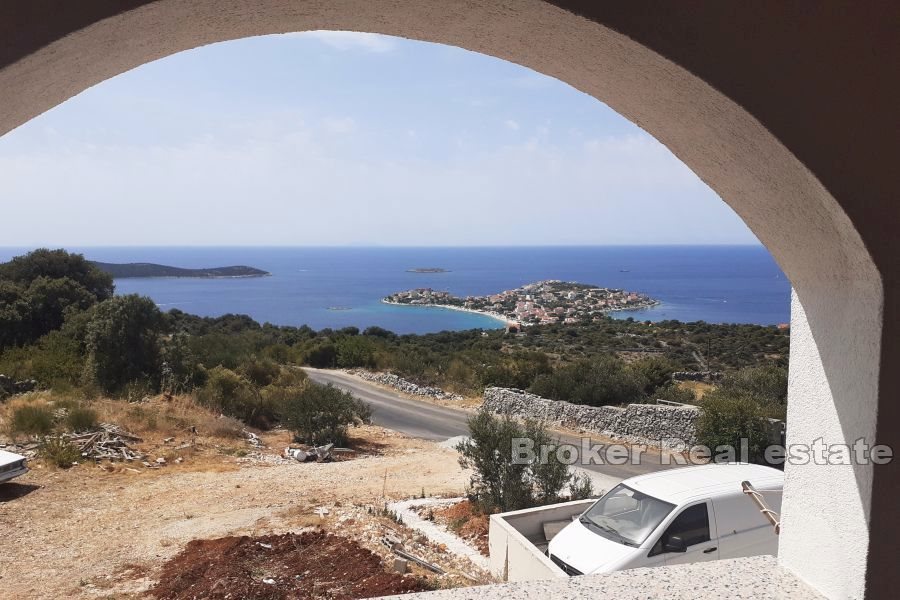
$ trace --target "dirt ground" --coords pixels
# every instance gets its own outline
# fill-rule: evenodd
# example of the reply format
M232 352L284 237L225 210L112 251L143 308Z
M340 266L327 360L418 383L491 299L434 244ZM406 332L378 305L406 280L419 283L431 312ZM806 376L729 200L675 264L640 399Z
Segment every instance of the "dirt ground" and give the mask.
M158 584L150 592L161 600L191 600L198 598L217 600L248 598L263 600L304 600L310 598L327 598L331 600L348 600L429 590L428 582L419 577L386 572L379 556L347 538L317 530L294 534L272 535L253 538L245 536L191 541L184 550L163 566Z
M163 565L193 540L240 536L265 536L296 532L306 527L329 524L343 506L363 514L362 505L382 506L385 498L398 499L421 495L460 495L469 477L458 465L455 452L424 441L410 439L391 431L369 426L352 431L370 454L342 462L301 464L277 458L289 437L279 433L262 437L270 449L234 452L234 448L195 450L180 463L152 469L120 464L103 468L90 462L65 470L42 466L38 460L31 463L33 470L13 482L0 485L0 598L141 598L156 581ZM345 522L340 532L352 532Z

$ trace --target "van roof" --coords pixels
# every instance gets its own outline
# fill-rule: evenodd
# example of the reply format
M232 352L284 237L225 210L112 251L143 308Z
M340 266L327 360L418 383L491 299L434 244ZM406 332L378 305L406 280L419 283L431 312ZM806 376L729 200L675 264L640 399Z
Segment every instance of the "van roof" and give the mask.
M4 450L0 450L0 466L4 466L15 462L24 458L24 456L6 451Z
M762 465L739 463L713 464L673 469L639 476L623 481L623 484L661 500L676 504L680 504L701 498L707 498L741 491L741 481L749 481L755 488L764 489L779 488L783 486L784 476L782 471Z

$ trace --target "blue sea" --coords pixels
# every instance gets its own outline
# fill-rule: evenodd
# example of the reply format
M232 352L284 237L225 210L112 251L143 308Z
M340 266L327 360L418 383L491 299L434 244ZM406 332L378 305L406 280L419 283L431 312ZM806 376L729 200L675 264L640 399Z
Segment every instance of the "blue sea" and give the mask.
M381 303L381 298L394 292L424 286L463 296L491 294L547 278L574 281L641 292L661 301L661 305L645 310L613 313L618 318L745 323L768 325L789 322L790 284L766 250L755 246L604 246L600 247L409 248L122 247L69 248L91 259L107 262L151 262L187 268L246 265L272 272L272 277L237 279L117 279L116 293L149 295L164 311L173 308L208 317L238 312L275 325L308 325L315 329L375 325L400 333L420 333L477 328L496 328L503 325L490 317L437 308L392 306ZM0 260L4 261L29 249L0 248ZM407 269L434 267L448 270L443 273L409 273Z

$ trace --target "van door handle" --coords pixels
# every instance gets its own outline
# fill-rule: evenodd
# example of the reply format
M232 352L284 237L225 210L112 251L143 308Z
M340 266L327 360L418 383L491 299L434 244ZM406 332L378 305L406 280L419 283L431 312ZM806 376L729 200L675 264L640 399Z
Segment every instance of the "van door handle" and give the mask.
M717 547L710 547L712 548L708 548L703 551L704 554L708 554L713 552L717 550Z

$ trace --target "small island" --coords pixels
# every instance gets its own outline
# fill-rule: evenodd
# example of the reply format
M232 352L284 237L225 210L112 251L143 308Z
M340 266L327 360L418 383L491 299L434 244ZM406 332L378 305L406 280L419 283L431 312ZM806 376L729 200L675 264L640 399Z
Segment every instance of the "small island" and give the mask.
M549 280L529 284L518 288L487 296L469 296L462 298L454 296L448 292L424 288L398 292L381 300L389 304L441 307L483 314L514 325L523 326L558 323L573 324L602 318L605 314L614 311L643 309L658 305L659 301L639 293L572 282Z
M406 272L413 273L444 273L449 272L447 269L431 267L427 268L411 268L406 270Z
M272 275L268 272L244 265L195 269L181 268L151 263L130 263L118 264L92 261L92 265L112 276L114 279L137 278L237 278L262 277Z

